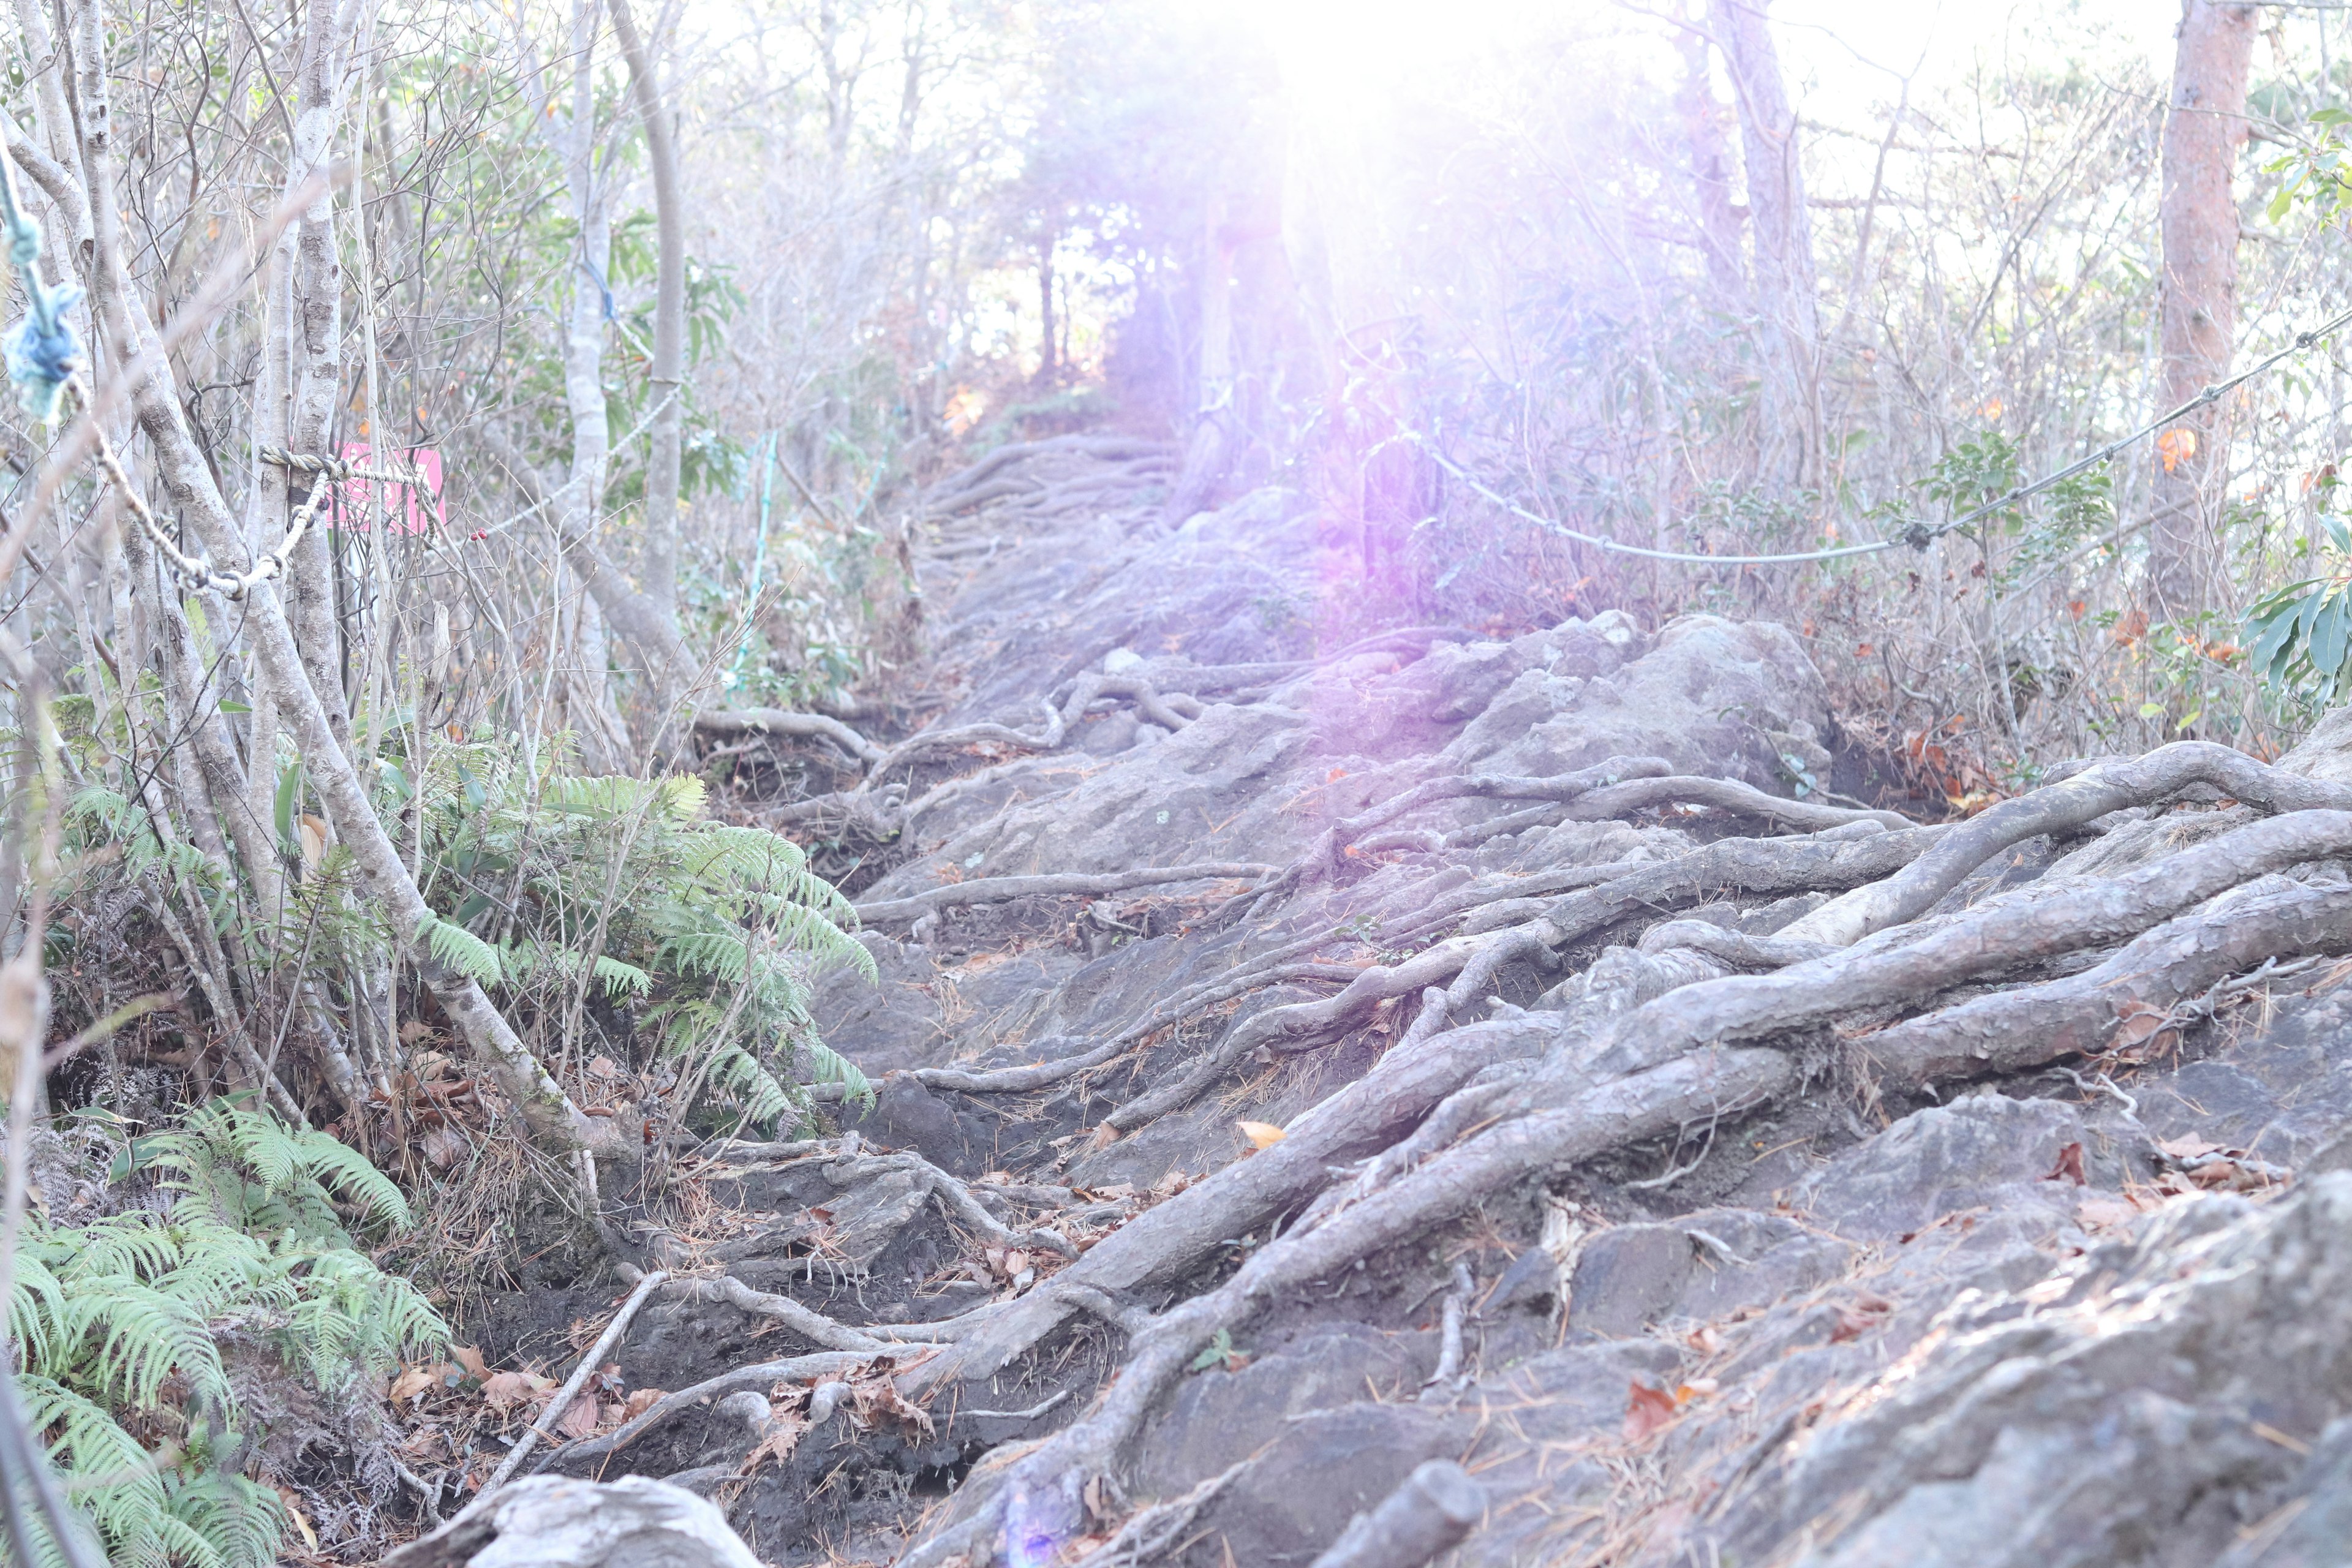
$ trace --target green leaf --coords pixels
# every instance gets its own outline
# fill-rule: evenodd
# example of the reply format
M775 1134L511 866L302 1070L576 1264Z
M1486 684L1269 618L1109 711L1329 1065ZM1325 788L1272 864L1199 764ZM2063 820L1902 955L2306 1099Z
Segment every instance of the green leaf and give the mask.
M274 808L275 826L278 840L283 846L294 841L294 820L303 792L303 770L301 762L298 759L281 771L276 792Z
M2309 636L2309 658L2315 673L2331 682L2344 664L2347 636L2352 630L2352 608L2342 595L2331 593Z

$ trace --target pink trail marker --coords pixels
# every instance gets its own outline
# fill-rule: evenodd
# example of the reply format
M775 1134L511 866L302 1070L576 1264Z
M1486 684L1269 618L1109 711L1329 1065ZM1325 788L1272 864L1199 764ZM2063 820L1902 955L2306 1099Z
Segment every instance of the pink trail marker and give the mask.
M422 498L415 486L354 478L342 483L337 501L338 525L364 531L380 510L390 513L393 531L418 535L427 531L425 506L430 505L432 528L446 527L443 460L436 447L393 448L381 462L384 469L413 469L424 479ZM340 460L356 467L369 467L376 464L371 442L345 442L337 450Z

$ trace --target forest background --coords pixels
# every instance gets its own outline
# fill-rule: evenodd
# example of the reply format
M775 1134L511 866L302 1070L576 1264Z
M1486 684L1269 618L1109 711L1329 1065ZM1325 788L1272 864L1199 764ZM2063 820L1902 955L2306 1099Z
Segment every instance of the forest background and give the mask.
M1 90L33 331L14 339L0 569L10 826L0 877L0 1039L17 1075L11 1235L43 1144L104 1157L114 1186L79 1219L48 1190L13 1245L28 1428L89 1488L103 1538L266 1559L291 1510L238 1428L234 1356L190 1349L237 1302L282 1304L269 1353L322 1389L386 1369L519 1270L538 1204L590 1230L692 1133L791 1126L816 1099L866 1090L806 1017L813 965L864 962L843 897L876 874L875 847L755 826L755 809L831 788L944 704L919 679L926 621L911 563L939 478L1009 444L1094 431L1175 439L1169 520L1273 483L1302 495L1333 549L1325 593L1258 609L1328 647L1405 621L1511 633L1605 609L1776 617L1798 631L1838 698L1841 745L1931 812L1967 813L2068 759L2200 736L2273 756L2333 698L2352 643L2337 499L2344 381L2342 224L2352 26L2328 6L2064 5L1892 20L1723 0L1455 8L1146 5L1142 0L769 0L725 5L16 2ZM663 1108L639 1136L610 1113L622 1077ZM2272 369L2216 399L2200 393L2284 349Z

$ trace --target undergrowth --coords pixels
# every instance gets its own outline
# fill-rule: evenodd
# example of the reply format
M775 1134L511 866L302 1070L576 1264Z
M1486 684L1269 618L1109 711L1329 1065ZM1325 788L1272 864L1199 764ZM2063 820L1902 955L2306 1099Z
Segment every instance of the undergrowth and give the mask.
M376 1268L344 1226L404 1226L410 1212L397 1187L354 1151L314 1129L290 1129L268 1114L218 1100L192 1113L179 1129L123 1142L112 1171L119 1183L146 1186L161 1207L132 1207L79 1226L35 1220L19 1235L8 1313L26 1410L98 1547L113 1564L258 1568L275 1562L288 1519L276 1489L240 1465L246 1419L223 1347L250 1348L278 1374L331 1397L447 1339L442 1320L412 1285ZM62 1562L57 1542L41 1540L41 1561Z

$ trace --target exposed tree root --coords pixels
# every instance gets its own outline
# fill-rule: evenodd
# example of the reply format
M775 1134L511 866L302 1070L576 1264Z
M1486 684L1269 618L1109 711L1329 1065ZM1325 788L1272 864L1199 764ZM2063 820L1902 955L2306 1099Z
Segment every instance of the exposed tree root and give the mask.
M872 1331L840 1323L786 1296L759 1291L729 1275L711 1278L671 1279L667 1293L683 1300L698 1301L724 1301L744 1311L775 1320L819 1347L872 1357L932 1348L929 1341L910 1344L897 1336L880 1337Z
M1571 820L1601 820L1638 810L1667 805L1696 805L1786 825L1808 833L1865 822L1899 829L1917 826L1909 819L1889 811L1840 807L1778 797L1738 781L1686 776L1639 778L1584 793L1570 803L1567 814Z
M1781 934L1843 945L1921 914L1999 851L2029 838L2070 831L2112 812L2163 800L2200 784L2268 812L2352 809L2352 788L2290 774L2229 748L2208 742L2180 742L2159 748L2137 759L2097 763L2064 780L1990 808L1948 832L1903 873L1825 905Z
M2056 981L2007 990L1854 1037L1844 1047L1849 1058L1874 1080L1906 1088L1987 1075L2023 1072L2071 1056L2095 1056L2111 1047L2119 1028L2129 1023L2144 1040L2177 1026L2175 1013L2225 980L2270 962L2352 949L2352 900L2342 888L2315 887L2266 875L2201 909L2151 929L2096 968Z
M829 716L768 708L706 711L697 714L693 725L698 732L713 736L772 735L828 740L867 767L880 763L889 753L847 724Z
M856 906L860 920L868 925L919 920L944 909L1004 902L1029 897L1098 897L1142 888L1202 880L1262 879L1276 873L1276 868L1259 864L1223 862L1165 868L1148 868L1116 873L1066 873L978 879L945 885L903 899L870 902Z
M1318 1180L1344 1148L1393 1148L1394 1112L1422 1099L1394 1090L1418 1070L1422 1091L1527 1059L1528 1032L1550 1048L1523 1111L1409 1165L1383 1160L1389 1180L1316 1205L1219 1288L1161 1313L1134 1335L1123 1370L1088 1415L1008 1466L974 1479L947 1527L901 1559L902 1568L937 1564L956 1554L990 1563L1008 1498L1021 1495L1026 1527L1081 1522L1079 1489L1089 1476L1114 1467L1153 1405L1216 1330L1238 1328L1262 1305L1463 1213L1483 1196L1535 1175L1706 1121L1747 1114L1804 1082L1808 1059L1781 1047L1842 1015L1918 1005L1954 985L2063 954L2130 941L2130 945L2086 973L1987 996L1853 1038L1842 1052L1875 1079L1913 1084L2022 1068L2104 1047L2124 1017L2171 1013L2250 967L2352 945L2352 899L2274 874L2352 852L2352 813L2301 809L2236 829L2112 879L2034 887L1885 940L1822 952L1817 935L1754 940L1688 921L1660 928L1654 953L1612 949L1566 1019L1507 1020L1448 1034L1409 1033L1370 1075L1294 1122L1287 1140L1130 1222L1066 1272L1061 1300L1035 1292L910 1380L916 1387L987 1373L1050 1330L1074 1285L1124 1291L1207 1255L1188 1235L1208 1218L1216 1235L1237 1235ZM1801 847L1833 858L1872 854L1908 891L1866 910L1924 909L2000 847L2084 811L2084 790L2068 790L2058 805L2016 814L1921 876L1902 869L1941 837L1918 829ZM2278 781L2179 752L2118 784L2109 774L2094 806L2125 793L2161 799L2186 776L2275 805L2336 794L2326 785L2254 791ZM1454 967L1475 984L1432 998L1423 1016L1442 1017L1480 984L1465 953ZM1717 977L1724 963L1784 964L1771 974ZM1514 946L1550 936L1521 929L1503 933ZM1624 1005L1662 985L1664 993L1628 1012Z
M2352 812L2313 809L2260 821L2122 876L2046 889L2030 886L1911 941L1851 949L1760 975L1732 977L1663 998L1629 1020L1592 1066L1598 1071L1635 1071L1701 1046L1758 1037L1824 1023L1842 1013L1921 1001L1963 982L2012 968L2026 961L2119 942L2255 876L2352 851Z
M1061 744L1066 731L1060 711L1047 703L1041 703L1045 721L1036 733L1024 732L999 723L982 722L920 731L891 748L880 760L873 763L865 788L873 788L887 772L927 753L983 744L1008 746L1029 751L1051 751Z
M734 1369L666 1395L608 1435L571 1444L542 1458L532 1472L558 1469L576 1474L582 1466L616 1452L690 1409L737 1390L763 1389L779 1382L847 1377L874 1363L875 1356L855 1352L825 1352L756 1363Z

